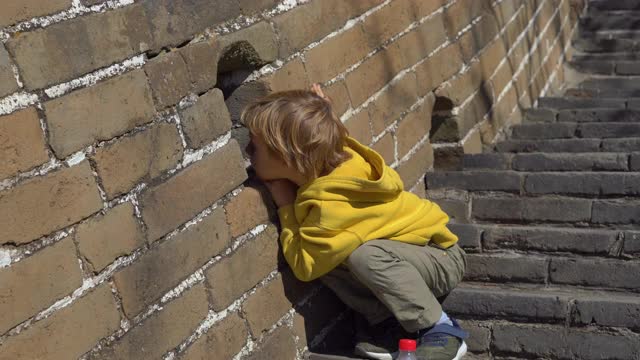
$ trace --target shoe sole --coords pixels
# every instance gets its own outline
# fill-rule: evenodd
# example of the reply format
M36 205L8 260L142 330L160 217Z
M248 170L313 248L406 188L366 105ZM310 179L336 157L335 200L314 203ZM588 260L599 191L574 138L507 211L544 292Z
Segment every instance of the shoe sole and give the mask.
M369 352L359 349L355 349L354 354L359 356L363 356L371 359L378 360L390 360L394 359L397 354L398 353L381 353Z
M461 344L461 345L456 355L453 359L454 360L461 360L464 355L466 354L467 350L467 346L465 342L463 340Z

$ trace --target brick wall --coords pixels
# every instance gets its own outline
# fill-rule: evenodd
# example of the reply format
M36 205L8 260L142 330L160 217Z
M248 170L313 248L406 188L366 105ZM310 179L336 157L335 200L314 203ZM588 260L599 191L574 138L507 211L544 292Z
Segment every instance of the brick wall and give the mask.
M275 210L264 189L252 179L243 150L248 134L237 122L245 102L272 91L307 87L320 81L353 136L377 150L400 173L407 189L424 196L424 173L453 165L461 153L476 153L497 140L508 124L520 122L521 110L563 81L562 66L578 9L568 0L313 0L309 1L241 0L9 0L0 5L0 285L0 359L103 359L159 358L170 359L299 359L308 348L324 349L350 340L340 332L351 315L332 293L318 283L296 282L279 254Z

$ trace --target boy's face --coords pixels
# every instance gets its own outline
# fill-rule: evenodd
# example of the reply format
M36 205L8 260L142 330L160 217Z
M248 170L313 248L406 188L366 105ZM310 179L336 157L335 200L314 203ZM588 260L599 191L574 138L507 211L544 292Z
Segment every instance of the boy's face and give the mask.
M289 171L289 169L284 161L275 153L270 150L262 138L253 134L250 134L251 142L247 145L246 150L250 156L252 165L258 177L263 181L267 181L286 178Z

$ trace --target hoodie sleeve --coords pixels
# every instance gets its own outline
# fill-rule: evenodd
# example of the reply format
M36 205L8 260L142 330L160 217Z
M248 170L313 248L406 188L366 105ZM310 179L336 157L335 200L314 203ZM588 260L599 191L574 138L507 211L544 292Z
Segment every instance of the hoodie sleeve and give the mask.
M284 256L297 278L302 281L311 281L327 273L348 257L350 253L358 247L363 242L357 234L347 230L332 230L319 225L320 207L314 207L300 225L295 216L293 205L287 205L278 209L282 230L280 237Z

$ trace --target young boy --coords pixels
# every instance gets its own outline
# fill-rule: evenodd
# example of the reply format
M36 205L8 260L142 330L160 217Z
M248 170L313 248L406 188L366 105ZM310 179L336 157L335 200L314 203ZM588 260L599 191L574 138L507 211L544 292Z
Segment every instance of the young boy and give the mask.
M365 318L370 326L367 337L359 335L355 351L359 355L375 359L391 359L396 350L399 338L412 336L418 340L418 359L460 359L467 350L464 340L468 335L455 321L444 313L438 300L447 295L461 280L466 267L465 253L456 243L459 239L446 226L449 218L438 205L404 190L404 185L396 171L389 167L378 153L354 140L333 111L330 100L315 83L310 90L293 90L274 93L253 102L242 111L241 120L250 131L251 141L247 148L256 174L267 186L277 206L282 229L280 240L285 258L299 280L308 281L318 278L336 293L343 302Z

